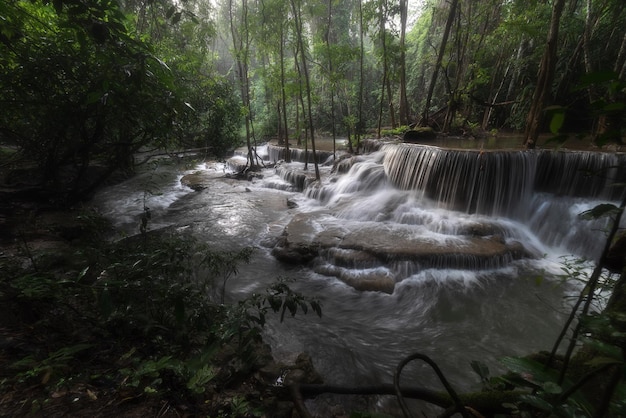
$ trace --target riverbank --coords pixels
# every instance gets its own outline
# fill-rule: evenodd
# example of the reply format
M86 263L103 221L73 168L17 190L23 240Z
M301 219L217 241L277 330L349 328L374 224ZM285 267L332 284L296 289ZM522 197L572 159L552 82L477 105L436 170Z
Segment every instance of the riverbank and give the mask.
M263 343L250 318L232 318L245 312L216 304L204 298L200 302L183 297L187 293L197 298L199 289L177 270L187 268L185 251L190 250L166 230L150 232L147 239L141 235L113 244L103 238L111 233L109 224L95 212L85 207L65 209L42 208L26 200L14 200L3 208L1 216L0 265L2 271L0 301L0 417L39 416L53 417L68 416L96 417L195 416L291 416L293 407L282 383L320 382L309 357L301 354L293 364L280 364L273 360L269 346Z

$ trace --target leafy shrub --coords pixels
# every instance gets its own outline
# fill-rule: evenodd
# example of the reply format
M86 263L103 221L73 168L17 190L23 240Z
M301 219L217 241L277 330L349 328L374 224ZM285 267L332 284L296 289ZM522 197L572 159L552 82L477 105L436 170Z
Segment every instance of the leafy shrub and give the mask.
M2 270L7 273L0 278L0 301L8 311L29 313L13 320L18 324L27 319L33 338L47 342L25 350L11 366L15 381L27 383L33 380L53 386L80 376L104 376L109 381L114 381L119 389L145 394L173 391L194 395L203 393L209 385L248 371L255 365L261 331L269 311L294 315L299 310L306 313L309 308L321 316L320 304L292 291L282 279L268 289L265 294L254 295L234 305L215 303L216 298L223 298L225 283L237 273L237 264L249 261L252 249L244 249L239 252L217 252L190 237L164 234L143 234L100 248L82 249L75 255L90 263L88 267L78 265L75 271L34 271L32 265L4 258L0 259ZM227 363L229 370L225 375L219 371ZM225 346L233 349L224 354Z

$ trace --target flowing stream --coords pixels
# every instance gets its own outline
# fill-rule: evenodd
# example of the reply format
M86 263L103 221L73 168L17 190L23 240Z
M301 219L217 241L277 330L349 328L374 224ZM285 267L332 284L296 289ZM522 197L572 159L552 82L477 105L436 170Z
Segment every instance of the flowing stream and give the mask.
M620 196L609 184L624 179L624 170L616 169L601 177L584 174L625 163L622 155L563 151L545 152L454 150L398 143L372 147L369 153L321 167L322 185L310 182L313 166L305 173L301 161L262 170L263 177L244 181L225 178L229 164L208 162L186 170L164 163L123 183L102 191L93 203L128 234L136 233L144 205L152 212L151 229L169 226L185 229L218 248L234 249L252 245L256 248L252 263L240 267L239 274L228 282L227 297L234 301L263 290L279 276L294 279L291 288L321 301L323 317L299 314L280 323L276 317L269 322L264 336L278 360L290 362L301 352L308 352L326 383L349 385L391 383L396 364L415 351L431 357L458 391L480 389L480 380L469 365L475 359L487 365L494 374L504 370L497 359L550 349L565 319L572 296L581 284L559 280L564 256L598 258L603 242L598 229L606 228L606 221L584 221L577 215L599 203L616 201ZM309 264L292 264L279 261L272 252L285 228L293 232L297 220L307 226L303 241L319 241L324 248ZM412 363L403 371L403 383L437 389L442 387L426 364ZM349 397L322 397L310 407L322 417ZM354 284L371 277L393 283L388 291L360 291ZM398 415L393 398L370 398L369 405L357 405ZM205 188L197 192L181 185L182 176L193 172L203 176ZM475 242L493 243L504 249L497 255L474 253ZM257 151L269 164L283 157L278 148L264 146ZM301 151L292 151L292 156L304 161Z

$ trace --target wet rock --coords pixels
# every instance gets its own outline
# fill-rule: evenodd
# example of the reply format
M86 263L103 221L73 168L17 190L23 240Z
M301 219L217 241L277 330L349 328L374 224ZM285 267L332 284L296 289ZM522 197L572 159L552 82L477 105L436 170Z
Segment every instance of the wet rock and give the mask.
M292 243L285 237L281 237L278 241L276 245L272 250L272 255L279 260L290 264L305 265L314 259L318 254L318 249L307 244L303 243Z
M184 176L180 179L182 185L190 188L195 191L201 191L207 188L209 183L209 179L200 171L195 172Z
M357 290L362 291L377 291L392 294L395 288L396 282L395 277L388 271L384 269L360 270L355 270L347 269L326 264L314 268L315 272L328 276L334 276L338 278L343 282Z
M320 274L335 277L357 290L392 293L396 283L424 269L433 268L452 268L478 270L504 267L514 259L534 258L533 254L519 242L513 241L507 242L501 234L482 235L496 230L486 225L482 228L478 223L471 229L472 235L458 235L436 236L422 234L411 226L377 222L364 222L361 228L349 227L318 214L296 214L287 226L272 252L277 259L294 264L308 264L315 261L314 270Z

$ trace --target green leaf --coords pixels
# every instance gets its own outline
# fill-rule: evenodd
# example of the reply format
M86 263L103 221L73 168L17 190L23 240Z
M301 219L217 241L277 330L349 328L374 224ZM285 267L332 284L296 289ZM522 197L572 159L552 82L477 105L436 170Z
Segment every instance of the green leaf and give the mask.
M316 301L312 301L310 304L314 312L321 318L322 316L322 312L320 303Z
M189 389L196 393L203 393L205 390L205 385L209 382L216 377L217 374L214 368L209 365L205 365L201 368L195 371L195 373L189 380L187 384L188 389Z
M86 274L90 267L91 266L87 266L80 272L76 279L76 282L79 282Z
M477 373L479 377L480 377L482 381L488 380L490 376L490 372L488 367L482 362L475 360L474 360L470 362L470 364L475 373Z
M620 360L615 358L609 357L595 357L585 363L587 365L589 365L595 367L601 367L606 365L617 364L621 364L624 362Z
M522 395L520 398L525 402L534 407L543 411L544 411L548 412L553 410L553 406L548 402L536 396L530 395Z
M588 73L581 77L577 88L582 90L588 88L588 87L605 83L618 79L618 73L611 71L598 71L594 72Z
M499 360L503 364L512 372L517 373L523 380L536 385L541 385L542 383L551 381L553 382L558 380L558 376L556 372L550 369L546 369L544 365L536 361L524 358L510 357L505 357Z
M553 114L551 119L550 126L550 130L553 134L557 135L563 125L565 118L565 114L562 110Z
M543 384L542 387L545 392L551 394L558 394L562 393L562 387L557 384L553 382L549 381Z

